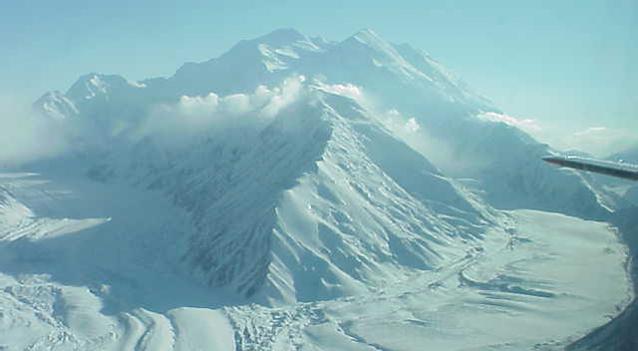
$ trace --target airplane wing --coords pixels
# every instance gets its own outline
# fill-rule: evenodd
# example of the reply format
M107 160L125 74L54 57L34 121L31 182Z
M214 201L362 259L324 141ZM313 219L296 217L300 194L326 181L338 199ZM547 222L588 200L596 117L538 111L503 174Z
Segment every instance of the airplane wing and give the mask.
M572 168L592 172L599 173L621 178L638 181L638 166L621 162L614 162L574 156L550 156L541 158L544 161L559 166Z

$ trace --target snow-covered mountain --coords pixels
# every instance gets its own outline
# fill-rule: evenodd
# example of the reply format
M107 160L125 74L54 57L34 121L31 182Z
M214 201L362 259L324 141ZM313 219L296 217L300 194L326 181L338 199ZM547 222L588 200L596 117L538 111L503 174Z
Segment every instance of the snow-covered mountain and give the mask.
M123 178L168 192L175 201L191 211L202 232L189 239L182 260L194 275L214 286L233 285L244 294L251 295L263 285L267 276L294 285L295 277L277 277L272 271L286 271L271 261L272 230L296 237L297 233L286 233L276 211L285 193L308 172L316 186L331 193L343 193L343 189L332 189L339 179L351 178L356 164L369 169L380 181L372 190L384 184L389 195L405 190L418 206L427 205L415 212L427 214L420 226L448 227L433 219L438 211L478 226L486 217L485 204L475 204L470 194L388 130L388 123L407 123L400 111L408 111L416 127L427 126L427 132L446 142L460 160L481 158L485 166L476 174L491 203L504 208L537 208L570 213L589 218L599 218L606 212L590 186L575 174L565 175L537 161L548 150L522 132L505 124L485 123L476 117L479 113L497 110L484 99L470 93L437 62L406 44L391 45L369 30L362 31L338 44L309 38L293 30L280 30L250 41L242 41L221 57L197 64L185 64L169 79L132 83L119 76L91 74L80 78L64 96L49 93L37 103L51 117L82 120L81 138L88 135L104 144L126 145L113 151L109 161L92 170L92 175L106 180L110 174L126 173ZM165 123L165 116L147 112L160 102L180 106L171 114L188 113L180 110L197 103L205 127L218 131L220 122L237 130L241 143L218 134L227 132L188 133L188 140L168 155L157 149L156 125ZM330 284L354 286L367 278L366 269L378 270L375 265L357 261L358 253L344 249L359 271L353 281L354 267L330 267L335 275ZM263 117L251 125L241 126L235 121L210 121L220 108L238 115L235 119L251 119L244 114L265 114L268 108L281 108L276 116ZM416 250L418 266L432 268L436 256L426 249L430 244L416 244L413 237L402 243ZM372 228L357 228L358 232L384 236L389 224ZM230 95L218 106L191 98L212 95L214 99ZM260 213L253 223L236 223L243 213ZM332 263L319 247L301 249ZM367 201L368 190L358 183L354 190ZM280 281L272 294L289 297ZM341 239L338 220L332 220L332 234ZM149 125L152 131L133 138L141 127ZM335 165L342 173L324 171L322 166ZM232 101L232 96L248 101L246 107ZM377 247L380 257L397 255ZM245 199L230 207L228 197ZM352 218L352 214L339 211L337 218ZM266 87L281 85L270 92L259 92ZM276 99L282 100L282 106L273 107ZM335 150L348 150L341 156ZM365 224L380 221L367 219ZM121 166L123 158L131 160ZM425 154L438 152L424 149Z
M146 116L149 108L157 104L177 101L183 96L206 96L212 92L218 96L253 93L258 86L274 87L294 75L302 75L312 81L333 86L343 95L354 99L384 122L394 120L387 112L398 112L394 119L405 121L412 117L420 128L417 132L423 140L433 140L418 151L444 164L441 168L455 162L454 169L463 168L465 172L452 172L454 176L478 178L494 205L507 208L520 206L564 211L586 218L605 218L609 206L587 182L572 173L560 174L536 160L551 151L519 130L501 123L486 122L477 118L482 113L499 111L489 101L467 90L464 84L428 55L405 44L397 45L387 43L370 30L364 30L341 42L329 42L320 38L309 38L291 29L276 31L254 40L242 41L222 56L202 63L188 63L182 66L173 77L152 79L137 83L130 82L120 76L92 74L81 77L65 95L50 93L38 101L37 107L52 116L74 116L77 108L82 109L82 119L88 120L98 132L93 139L120 133ZM507 200L498 194L508 194ZM513 191L518 196L509 196Z
M39 313L52 316L45 329L64 340L64 333L75 333L78 306L68 297L61 306L56 296L79 295L82 302L100 301L103 307L88 311L96 327L68 342L77 347L148 347L168 340L177 349L191 342L179 321L223 317L182 309L190 304L175 296L147 301L142 297L170 276L190 287L168 291L191 298L205 308L225 306L223 331L237 349L276 349L307 345L320 349L358 347L415 349L425 337L446 350L495 345L513 349L558 338L558 345L598 324L608 311L627 302L629 282L621 267L625 254L605 225L563 215L519 209L550 211L587 219L603 219L611 209L605 195L580 174L547 166L539 158L552 151L515 127L482 118L486 113L501 114L489 101L473 93L432 57L405 44L394 45L366 29L341 42L331 42L286 29L238 44L218 58L200 63L186 63L171 77L132 82L118 75L89 74L80 78L66 93L46 93L34 106L46 116L62 124L76 150L72 156L31 167L44 176L13 174L0 179L0 251L20 253L39 264L32 266L18 254L2 261L11 269L2 280L10 306L30 305L24 296L36 296L17 277L25 268L47 286ZM523 338L516 328L497 336L489 325L507 325L512 315L523 315L527 333ZM229 292L241 301L206 303L201 291L214 291L212 301ZM592 254L605 247L607 255L584 262L573 251L577 247ZM591 286L591 275L601 276L611 290L602 291ZM414 338L401 342L391 331L403 328ZM65 303L73 308L59 324L56 319ZM576 265L591 272L585 279L570 269ZM23 312L7 320L36 322ZM559 322L580 310L579 321ZM148 332L138 337L133 326L144 325ZM68 286L91 286L88 291L69 290ZM48 181L61 188L56 192L47 191ZM460 322L467 312L477 320ZM60 262L51 251L65 252ZM68 266L75 274L64 276Z

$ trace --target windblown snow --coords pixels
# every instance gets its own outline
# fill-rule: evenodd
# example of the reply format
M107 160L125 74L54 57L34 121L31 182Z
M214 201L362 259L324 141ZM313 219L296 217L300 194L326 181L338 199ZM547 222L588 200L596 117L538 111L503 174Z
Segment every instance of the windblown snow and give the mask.
M476 117L496 109L486 100L468 91L464 84L426 54L408 46L389 44L371 31L363 31L340 43L307 37L293 30L280 30L251 41L242 41L218 59L183 65L174 76L133 83L122 77L93 74L82 77L66 94L50 93L35 103L38 110L62 124L76 152L0 172L0 350L206 350L408 350L559 349L618 314L633 297L632 284L625 269L628 254L611 227L601 220L612 210L606 193L577 174L547 167L536 157L551 151L516 128Z

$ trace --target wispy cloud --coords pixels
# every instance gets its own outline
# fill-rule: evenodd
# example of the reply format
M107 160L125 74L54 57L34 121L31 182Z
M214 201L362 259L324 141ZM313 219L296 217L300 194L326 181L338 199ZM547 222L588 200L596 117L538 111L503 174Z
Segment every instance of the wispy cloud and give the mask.
M252 94L237 94L221 97L216 94L211 93L206 96L182 96L177 104L161 104L152 108L148 117L142 123L134 135L138 137L154 136L173 141L183 140L201 132L205 132L209 134L221 133L228 128L246 126L263 126L282 110L299 99L303 92L304 76L296 76L286 79L280 86L273 87L259 86Z
M326 92L350 98L360 103L362 103L364 99L364 94L362 88L352 84L325 84L318 81L314 81L315 85L322 90L326 91Z
M407 122L406 122L404 126L405 129L408 133L412 133L416 132L421 129L420 125L418 123L415 119L416 118L409 118Z
M526 131L531 132L539 132L543 129L537 121L533 119L523 119L512 116L505 114L501 114L493 112L489 112L476 116L480 119L495 122L501 122L511 126L517 127Z
M20 105L5 97L0 97L0 166L18 166L30 162L59 155L67 151L69 146L64 125L36 113L27 105Z
M591 127L583 131L573 133L573 136L578 137L592 135L598 134L599 135L608 131L606 127Z
M203 96L182 96L177 103L151 106L145 118L115 121L107 128L92 128L87 120L56 120L40 114L32 110L30 105L21 106L8 97L0 95L0 166L13 167L41 159L58 156L73 149L72 136L83 140L83 147L87 147L89 143L125 135L135 141L150 136L163 142L166 147L181 145L194 136L203 133L230 138L228 131L234 128L249 127L256 130L265 125L284 109L298 100L304 93L304 76L293 76L274 87L259 86L252 94L237 94L221 97L213 93Z
M575 130L571 125L565 124L545 122L543 130L536 132L530 132L536 139L549 145L557 149L565 151L575 150L587 152L597 157L602 157L625 150L638 145L638 135L630 129L625 129L613 128L602 126L593 126Z
M595 127L590 127L584 130L568 134L559 142L561 148L566 149L576 149L585 151L593 154L597 156L604 156L622 151L638 144L638 135L631 130L626 130L620 129L597 126Z

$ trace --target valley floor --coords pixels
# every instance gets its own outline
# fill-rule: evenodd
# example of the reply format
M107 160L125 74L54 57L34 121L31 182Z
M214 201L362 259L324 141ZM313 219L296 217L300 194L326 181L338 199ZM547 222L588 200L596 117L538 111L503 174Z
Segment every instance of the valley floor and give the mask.
M159 195L120 185L95 183L83 177L66 177L67 169L48 174L0 174L0 350L288 350L292 349L311 350L549 350L560 349L619 314L633 297L633 285L626 269L628 253L609 224L582 220L559 214L527 210L503 212L503 225L487 233L484 244L468 251L466 256L434 271L414 271L412 278L362 295L276 307L264 307L233 297L227 292L198 286L178 274L167 262L177 261L176 238L190 231L188 216Z

